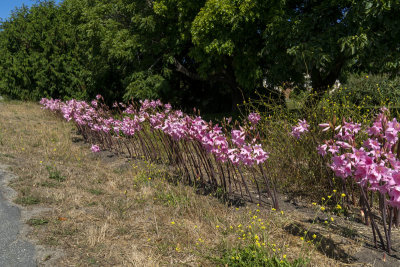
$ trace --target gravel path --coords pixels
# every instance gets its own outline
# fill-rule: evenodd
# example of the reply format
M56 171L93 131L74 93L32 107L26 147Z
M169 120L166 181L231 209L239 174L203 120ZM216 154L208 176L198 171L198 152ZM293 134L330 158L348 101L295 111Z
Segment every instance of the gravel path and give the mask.
M15 191L8 187L7 186L8 181L13 178L9 173L5 171L3 166L0 165L0 266L5 267L26 267L37 266L35 258L36 252L34 245L20 237L20 232L22 228L21 215L20 209L9 201L15 196Z

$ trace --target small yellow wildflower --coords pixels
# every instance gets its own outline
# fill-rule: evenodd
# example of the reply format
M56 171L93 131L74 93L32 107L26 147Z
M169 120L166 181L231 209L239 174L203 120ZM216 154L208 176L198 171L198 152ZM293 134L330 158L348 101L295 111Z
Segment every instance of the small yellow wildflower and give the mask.
M342 209L342 208L338 203L336 207L338 209Z
M337 191L338 190L334 189L333 192L336 193Z
M318 204L314 202L311 204L314 205L314 206Z
M341 197L345 197L347 195L343 193L342 192Z
M332 217L330 218L333 223L334 219L334 218Z
M312 238L313 236L313 240L314 239L317 237L316 234L313 234Z
M322 212L323 211L325 210L325 207L322 207L320 208Z
M174 225L176 223L173 221L172 220L171 225Z

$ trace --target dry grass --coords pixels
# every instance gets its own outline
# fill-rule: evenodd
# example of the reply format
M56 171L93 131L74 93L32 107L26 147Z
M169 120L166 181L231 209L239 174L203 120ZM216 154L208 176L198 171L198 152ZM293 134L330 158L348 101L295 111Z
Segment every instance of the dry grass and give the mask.
M51 211L41 215L32 228L31 236L44 246L62 248L66 255L59 259L58 266L141 266L176 265L205 266L216 265L210 258L219 257L224 250L254 243L253 234L259 235L261 244L276 250L278 257L286 255L288 259L309 258L312 266L337 266L337 263L316 251L314 247L287 233L284 228L292 222L285 214L266 210L253 205L238 208L227 206L214 197L198 195L192 187L168 182L164 172L159 166L115 156L111 157L105 153L95 155L89 151L90 145L82 142L73 142L77 137L73 125L65 122L47 112L41 110L39 106L31 103L11 102L0 104L0 161L12 166L12 171L20 177L11 184L20 193L16 202L33 207L50 207Z

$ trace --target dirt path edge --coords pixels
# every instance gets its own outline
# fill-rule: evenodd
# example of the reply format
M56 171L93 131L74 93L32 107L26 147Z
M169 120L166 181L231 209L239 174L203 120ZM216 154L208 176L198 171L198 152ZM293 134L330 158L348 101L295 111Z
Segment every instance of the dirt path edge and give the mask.
M9 166L0 163L0 233L3 244L0 241L0 260L1 266L22 266L26 267L35 266L53 266L60 257L64 255L63 251L51 249L37 244L37 240L27 238L32 227L25 223L30 219L50 209L36 207L24 207L13 202L19 194L8 185L12 180L18 177L9 171Z

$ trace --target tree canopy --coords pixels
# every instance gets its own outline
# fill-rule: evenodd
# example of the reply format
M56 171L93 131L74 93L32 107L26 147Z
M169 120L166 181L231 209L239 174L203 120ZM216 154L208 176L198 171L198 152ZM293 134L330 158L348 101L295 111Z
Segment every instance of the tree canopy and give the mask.
M400 10L400 1L364 0L357 1L349 0L204 0L192 1L170 0L65 0L58 5L51 1L41 1L29 8L25 6L16 9L0 26L0 94L6 94L14 98L37 100L42 97L73 98L89 98L101 92L109 101L151 98L161 98L184 107L197 106L216 112L230 109L257 90L264 92L285 82L302 87L306 73L310 75L314 91L323 92L340 77L345 77L347 72L382 72L397 75L400 68L400 20L396 17Z

